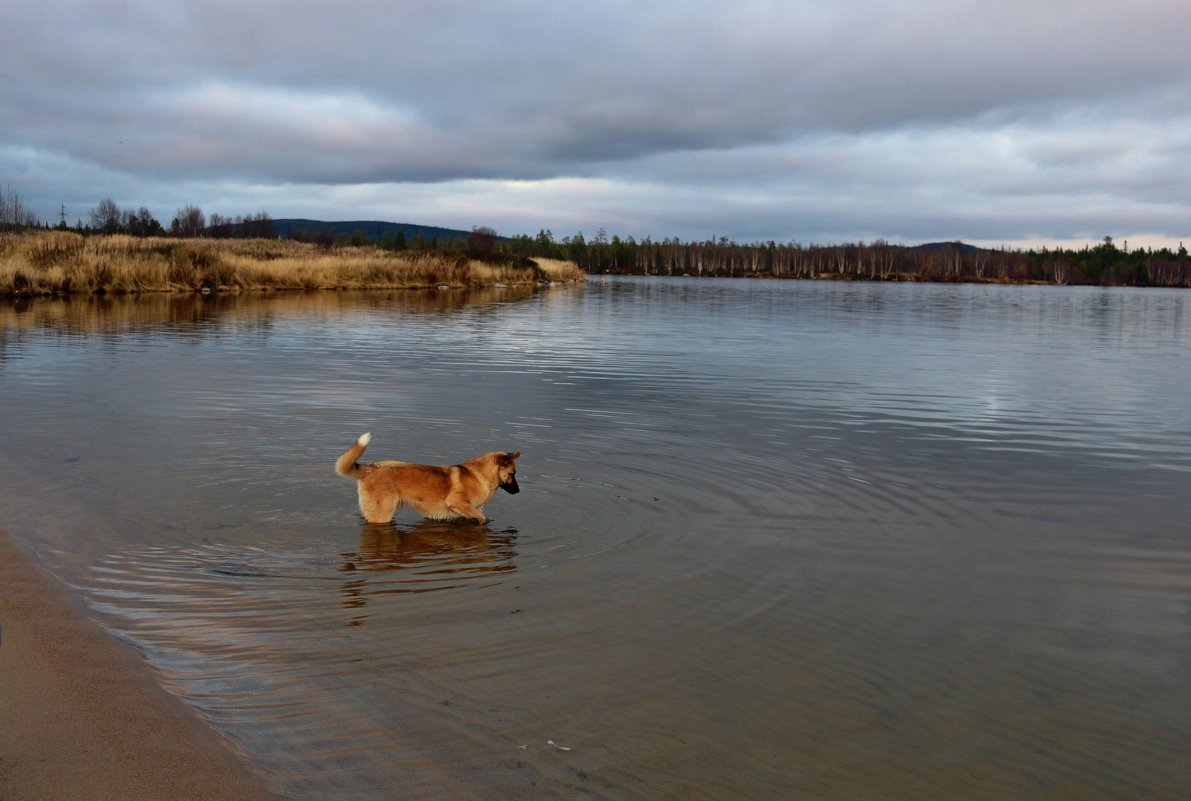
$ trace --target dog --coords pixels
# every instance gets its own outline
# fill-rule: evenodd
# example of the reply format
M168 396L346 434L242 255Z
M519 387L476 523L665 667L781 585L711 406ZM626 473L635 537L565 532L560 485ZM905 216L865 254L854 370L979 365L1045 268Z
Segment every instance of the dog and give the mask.
M488 452L454 466L435 466L388 460L365 464L357 463L372 438L369 432L358 437L357 442L337 459L335 469L339 475L357 480L360 512L368 523L388 523L401 505L408 504L430 519L441 520L470 519L480 523L488 522L481 509L499 487L512 495L518 493L515 462L521 452Z

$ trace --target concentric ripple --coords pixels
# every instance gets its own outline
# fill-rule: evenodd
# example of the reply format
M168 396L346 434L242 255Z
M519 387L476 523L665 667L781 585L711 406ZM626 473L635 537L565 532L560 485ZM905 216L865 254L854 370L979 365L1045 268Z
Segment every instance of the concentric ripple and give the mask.
M0 307L0 524L87 602L102 625L138 646L169 688L240 746L245 758L296 801L595 798L616 801L852 798L975 799L1182 799L1191 783L1189 763L1191 544L1186 498L1191 459L1191 294L1171 291L599 278L582 287L527 291L41 302ZM374 433L366 458L454 464L481 451L518 449L520 494L493 497L487 525L427 523L402 509L391 527L361 524L353 484L333 474L333 460L365 430Z

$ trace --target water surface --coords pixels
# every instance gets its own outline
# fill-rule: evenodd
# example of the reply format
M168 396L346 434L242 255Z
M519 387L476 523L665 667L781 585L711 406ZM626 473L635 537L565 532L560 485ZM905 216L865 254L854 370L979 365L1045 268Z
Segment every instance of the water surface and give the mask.
M162 679L293 799L855 799L1087 799L1182 798L1191 784L1191 518L1186 501L1191 465L1191 296L1177 291L702 280L603 279L555 289L24 302L0 307L0 523L111 630L139 647ZM519 496L497 493L486 525L427 523L402 510L392 526L364 526L356 515L354 487L333 473L334 458L366 430L374 434L368 456L451 464L488 449L521 450Z

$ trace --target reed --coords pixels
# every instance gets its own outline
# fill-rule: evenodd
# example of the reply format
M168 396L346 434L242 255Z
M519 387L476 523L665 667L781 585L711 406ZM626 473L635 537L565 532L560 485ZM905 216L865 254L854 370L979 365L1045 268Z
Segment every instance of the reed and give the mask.
M0 236L0 295L107 294L162 292L357 289L396 289L441 286L466 287L584 280L582 271L573 263L547 259L534 260L523 265L495 264L460 253L393 253L373 247L343 247L326 250L313 244L282 240L235 240L140 238L122 235L84 237L74 232L40 231Z

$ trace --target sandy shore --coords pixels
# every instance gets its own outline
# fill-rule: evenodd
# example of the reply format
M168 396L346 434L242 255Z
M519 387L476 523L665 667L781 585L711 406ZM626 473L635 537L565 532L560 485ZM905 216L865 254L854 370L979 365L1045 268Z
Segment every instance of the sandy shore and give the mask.
M141 800L249 801L277 798L218 735L199 721L190 710L158 685L136 651L86 619L82 606L65 595L23 555L4 533L0 531L0 801Z

